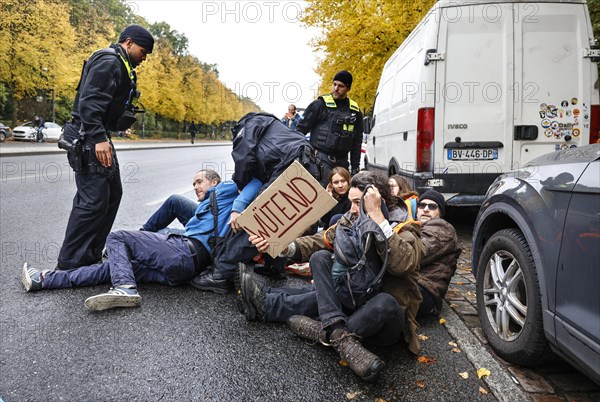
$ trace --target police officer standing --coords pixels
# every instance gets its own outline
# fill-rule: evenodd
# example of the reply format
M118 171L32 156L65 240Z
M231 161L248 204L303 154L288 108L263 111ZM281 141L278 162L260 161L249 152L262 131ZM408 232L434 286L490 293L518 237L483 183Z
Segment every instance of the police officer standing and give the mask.
M75 178L77 189L67 227L64 241L59 254L57 268L66 269L93 264L101 260L101 253L117 213L122 194L122 188L118 163L110 132L123 131L127 129L135 122L134 101L139 95L136 86L136 75L134 69L153 51L154 40L151 34L141 26L131 24L121 33L118 43L93 53L89 60L84 64L72 110L72 119L65 125L63 137L59 143L59 147L67 149L69 163L75 172Z
M310 133L310 140L323 167L322 180L326 181L322 183L325 187L329 173L333 167L340 166L350 170L353 175L359 171L363 130L362 116L358 104L347 96L351 88L353 78L350 72L343 70L335 75L333 81L333 89L331 93L319 97L308 106L304 113L303 118L297 126L297 130L305 134ZM347 158L350 153L350 164Z

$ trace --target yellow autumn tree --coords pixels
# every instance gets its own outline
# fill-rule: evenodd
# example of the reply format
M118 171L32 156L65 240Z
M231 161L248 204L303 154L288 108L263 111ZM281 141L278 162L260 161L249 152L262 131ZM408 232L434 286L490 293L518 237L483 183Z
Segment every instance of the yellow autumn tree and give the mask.
M74 86L79 77L75 60L70 56L74 48L75 32L69 22L69 8L59 0L33 0L29 1L13 0L3 0L0 4L0 20L3 24L0 33L0 76L9 89L14 102L24 98L34 96L41 91L55 90L59 96ZM16 107L11 120L16 121ZM50 26L47 21L53 21Z
M317 72L322 78L321 93L328 93L331 89L331 81L336 72L345 69L353 74L354 80L350 96L357 101L363 110L367 111L371 110L381 72L386 61L393 53L435 2L435 0L308 0L303 20L305 24L319 28L322 35L312 41L312 45L326 55L319 61Z

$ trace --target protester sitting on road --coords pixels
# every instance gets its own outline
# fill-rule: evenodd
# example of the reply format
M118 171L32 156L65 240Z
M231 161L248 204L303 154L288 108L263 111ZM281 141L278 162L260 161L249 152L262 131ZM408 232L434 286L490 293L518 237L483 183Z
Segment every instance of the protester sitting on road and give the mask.
M348 198L348 194L350 187L351 176L349 171L342 167L334 167L331 171L328 180L328 184L325 190L339 203L320 219L321 226L327 228L333 225L337 221L331 222L333 217L339 218L350 209L351 203Z
M107 292L86 299L84 305L93 310L102 310L118 307L133 307L141 304L141 297L137 291L137 283L149 282L175 286L184 284L204 270L211 262L211 253L215 237L223 237L229 228L227 222L233 214L244 210L255 197L261 184L257 179L250 181L240 194L234 181L225 181L207 189L207 193L186 226L184 236L143 231L117 231L109 234L106 245L108 254L108 261L69 270L41 271L30 267L25 262L22 272L22 281L26 291L99 285L103 283L112 282L113 287Z
M155 232L161 231L167 228L176 218L184 227L193 216L199 202L202 202L207 194L208 189L218 185L220 181L219 174L212 170L200 170L195 175L193 179L193 187L198 201L194 201L186 197L176 194L171 195L148 220L141 229L146 231ZM166 233L171 233L182 234L184 231L169 229Z
M383 362L375 355L362 347L358 339L380 346L390 345L402 339L407 342L412 353L419 353L419 344L416 334L417 323L415 318L421 298L417 284L419 264L423 254L423 246L419 238L419 229L417 223L403 224L408 216L405 205L395 205L395 198L391 197L386 179L376 173L363 171L352 177L349 197L352 203L350 211L343 216L336 225L325 232L300 238L291 243L282 254L297 261L306 261L309 257L315 284L296 289L285 289L261 288L241 264L239 269L238 278L242 311L248 320L262 320L272 322L287 322L293 332L301 337L328 345L332 344L353 371L363 379L372 379L383 367ZM363 194L365 211L374 222L378 223L389 244L388 264L383 279L383 292L375 294L362 305L351 308L335 286L341 284L341 278L333 279L332 271L337 272L338 260L333 258L332 251L341 246L335 241L340 232L356 224ZM269 245L262 237L252 236L251 240L259 251L266 251ZM383 245L381 239L375 241L378 255L369 254L371 258L380 259ZM309 318L319 316L323 323ZM375 185L365 192L368 185ZM390 212L386 219L386 209ZM385 207L381 207L383 199Z
M399 175L393 175L389 178L388 182L390 186L392 194L393 195L402 199L406 202L408 201L410 204L410 208L413 218L413 219L417 219L416 211L417 207L417 199L419 196L418 192L413 191L410 185L407 180L403 177Z
M462 251L459 247L457 234L453 226L443 218L446 206L443 195L434 190L428 190L419 197L417 207L417 218L421 225L421 236L425 249L425 255L421 263L418 283L423 298L417 314L418 319L429 314L439 315L442 305L442 301L448 289L449 283L457 268L457 261Z
M297 160L319 181L320 173L312 147L304 135L296 131L287 129L275 116L263 113L250 113L241 118L233 130L234 134L232 156L235 165L233 179L241 190L255 177L263 183L261 190L265 189L293 163ZM227 234L222 246L216 250L213 266L191 281L194 287L219 293L230 293L233 289L234 279L238 262L249 262L258 254L256 248L249 242L247 233L241 229L237 223L237 216L232 216L232 231ZM284 265L286 261L283 257L275 261L265 254L265 263L260 272L268 275L285 277Z

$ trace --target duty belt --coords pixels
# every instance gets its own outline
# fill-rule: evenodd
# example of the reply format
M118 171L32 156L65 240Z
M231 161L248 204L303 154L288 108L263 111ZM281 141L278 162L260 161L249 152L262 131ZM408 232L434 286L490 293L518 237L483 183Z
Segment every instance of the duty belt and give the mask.
M346 157L342 157L334 155L328 154L328 153L317 150L316 152L327 158L327 160L333 164L337 163L339 159L343 159Z
M189 237L183 237L190 250L194 264L195 270L199 272L201 268L200 252L204 247L202 243L196 239Z

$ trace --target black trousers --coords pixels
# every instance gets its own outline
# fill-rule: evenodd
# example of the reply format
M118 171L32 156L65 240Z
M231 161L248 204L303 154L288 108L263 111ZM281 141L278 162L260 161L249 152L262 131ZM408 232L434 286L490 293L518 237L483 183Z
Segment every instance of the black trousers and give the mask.
M57 269L67 269L94 264L101 260L101 253L116 216L122 195L122 187L118 163L115 158L112 162L117 164L113 175L109 177L99 173L87 173L76 172L75 177L77 192L73 200L73 206L70 214L62 247L59 254Z

